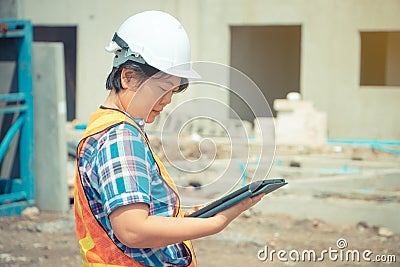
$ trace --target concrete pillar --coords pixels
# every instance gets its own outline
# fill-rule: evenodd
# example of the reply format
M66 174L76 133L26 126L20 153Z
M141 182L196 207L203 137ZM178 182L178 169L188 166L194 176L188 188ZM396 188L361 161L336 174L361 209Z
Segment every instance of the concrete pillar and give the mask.
M36 169L35 182L36 202L39 210L60 211L68 211L69 205L67 177L67 147L65 130L66 124L65 80L64 61L64 48L62 43L42 43L38 42L33 44L33 53L32 57L33 63L34 108L35 118L35 159Z
M20 0L1 0L0 3L0 19L16 19L21 18L21 10L22 4Z

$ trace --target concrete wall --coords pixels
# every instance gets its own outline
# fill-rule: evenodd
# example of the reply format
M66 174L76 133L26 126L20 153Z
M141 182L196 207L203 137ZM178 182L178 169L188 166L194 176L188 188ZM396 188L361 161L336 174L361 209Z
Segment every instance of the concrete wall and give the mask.
M285 1L277 0L190 0L116 1L76 0L55 1L49 0L30 0L23 2L22 18L31 19L35 25L78 25L77 102L77 114L80 121L87 121L89 115L103 100L106 95L104 83L111 66L112 56L104 52L104 48L122 21L131 15L144 10L155 9L166 11L177 17L184 25L191 39L193 60L204 60L230 64L230 25L302 25L302 36L300 90L306 100L314 101L317 109L328 113L329 138L378 139L400 139L400 125L397 118L399 111L400 87L359 87L360 65L360 31L373 31L400 30L400 0L289 0ZM196 96L199 92L188 90L185 94L177 98L183 99ZM227 95L221 91L215 96L224 101L228 101Z

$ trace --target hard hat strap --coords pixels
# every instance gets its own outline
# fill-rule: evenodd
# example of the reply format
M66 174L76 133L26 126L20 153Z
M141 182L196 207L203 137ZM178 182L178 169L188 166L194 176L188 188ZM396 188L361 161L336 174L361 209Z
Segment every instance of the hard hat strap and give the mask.
M112 41L113 41L119 45L117 46L119 46L124 49L128 50L129 48L129 46L122 38L121 39L115 31L114 37L113 35Z
M132 51L128 44L121 38L119 37L117 33L115 33L112 40L113 41L120 47L121 47L122 51L116 51L115 54L113 65L115 67L117 67L129 60L130 60L143 64L147 64L146 62L141 55L137 52Z

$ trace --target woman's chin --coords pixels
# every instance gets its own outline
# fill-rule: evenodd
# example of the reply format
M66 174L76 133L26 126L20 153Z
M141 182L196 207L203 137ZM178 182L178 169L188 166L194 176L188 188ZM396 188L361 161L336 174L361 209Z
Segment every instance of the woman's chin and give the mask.
M147 118L145 122L148 124L151 123L155 122L154 121L156 116L155 116L151 114L150 114Z
M152 110L147 117L146 122L146 123L150 123L154 122L155 118L161 113L158 111L156 111Z

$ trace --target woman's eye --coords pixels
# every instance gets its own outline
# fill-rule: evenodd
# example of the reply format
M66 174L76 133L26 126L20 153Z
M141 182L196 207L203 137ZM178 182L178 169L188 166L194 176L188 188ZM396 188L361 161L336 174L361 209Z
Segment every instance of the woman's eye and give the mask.
M172 91L174 94L180 92L180 87L179 86L175 86Z

